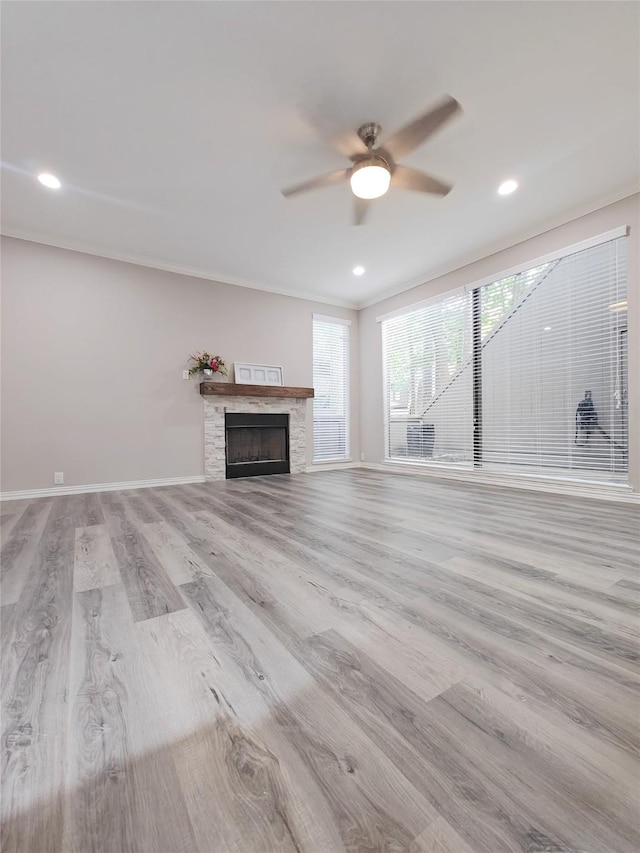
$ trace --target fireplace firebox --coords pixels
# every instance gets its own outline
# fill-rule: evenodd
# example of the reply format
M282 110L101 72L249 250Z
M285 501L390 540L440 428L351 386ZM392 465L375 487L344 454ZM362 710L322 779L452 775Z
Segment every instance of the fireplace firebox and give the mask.
M290 472L289 451L289 414L225 413L226 448L226 478L258 476Z

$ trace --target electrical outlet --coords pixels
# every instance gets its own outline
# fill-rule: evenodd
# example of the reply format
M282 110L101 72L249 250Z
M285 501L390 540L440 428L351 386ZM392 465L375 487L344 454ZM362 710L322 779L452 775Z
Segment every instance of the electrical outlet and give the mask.
M54 483L55 485L59 485L64 484L64 473L62 472L55 472L54 475Z
M365 454L363 451L360 455L360 461L363 462L365 461Z
M182 376L183 380L188 380L189 378L189 372L186 368L184 371L183 369Z

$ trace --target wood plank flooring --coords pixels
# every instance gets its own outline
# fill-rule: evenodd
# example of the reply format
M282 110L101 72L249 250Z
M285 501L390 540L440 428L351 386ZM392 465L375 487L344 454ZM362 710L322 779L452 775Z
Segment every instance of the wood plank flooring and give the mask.
M1 849L6 853L506 853L631 853L640 849L640 628L639 511L633 506L357 470L294 476L285 475L189 486L20 501L2 505L3 784Z

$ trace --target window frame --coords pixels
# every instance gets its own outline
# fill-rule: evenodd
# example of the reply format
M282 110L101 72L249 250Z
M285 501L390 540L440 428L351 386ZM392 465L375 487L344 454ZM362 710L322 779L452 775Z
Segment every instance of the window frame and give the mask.
M313 432L312 436L313 450L312 459L314 465L320 465L352 461L351 452L351 382L351 332L352 320L336 316L313 313L312 318L312 362L314 391L312 425ZM343 350L345 363L342 379L342 391L344 414L344 454L328 456L316 456L316 421L321 422L321 415L317 416L316 389L316 325L341 327L345 329L343 344ZM340 419L334 417L326 419Z

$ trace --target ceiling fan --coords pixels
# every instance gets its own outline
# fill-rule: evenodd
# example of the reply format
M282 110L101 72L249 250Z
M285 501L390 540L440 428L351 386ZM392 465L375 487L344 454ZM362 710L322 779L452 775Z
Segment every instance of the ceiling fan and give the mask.
M385 194L390 186L415 191L444 196L451 190L451 185L416 169L399 164L397 160L420 146L448 120L461 110L460 104L448 95L438 105L408 124L396 133L383 145L376 147L381 130L380 125L371 122L363 124L358 131L342 141L341 150L352 162L351 166L322 175L285 189L281 192L287 198L312 190L330 186L349 179L356 203L354 225L363 224L370 201Z

